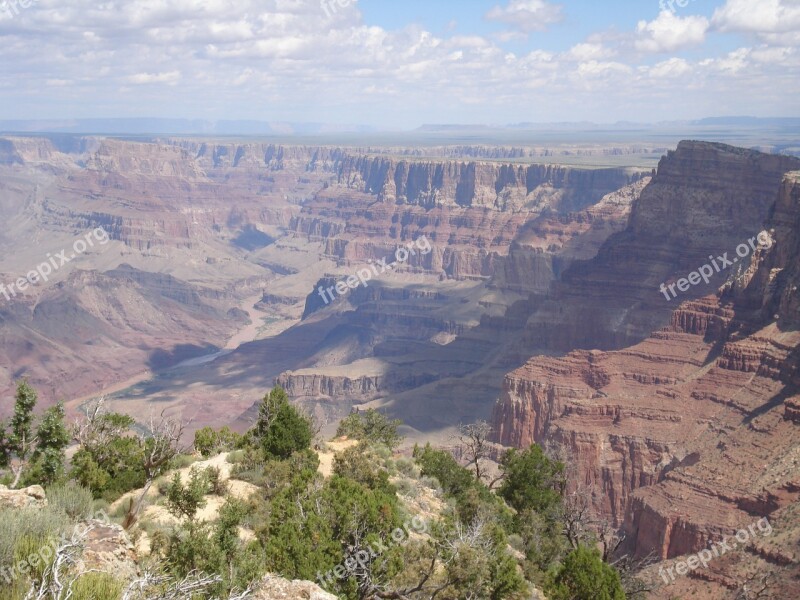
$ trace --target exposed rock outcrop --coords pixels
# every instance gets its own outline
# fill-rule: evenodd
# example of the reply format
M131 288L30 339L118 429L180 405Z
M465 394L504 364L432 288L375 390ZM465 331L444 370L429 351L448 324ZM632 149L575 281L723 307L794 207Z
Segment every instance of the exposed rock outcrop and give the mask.
M44 489L38 485L31 486L20 489L10 489L4 485L0 485L0 508L10 508L17 509L33 507L40 508L47 505L47 499Z
M315 584L305 581L291 581L277 576L267 575L252 596L253 600L337 600L337 597L325 591Z
M129 581L141 574L134 545L122 527L105 521L91 520L79 524L77 528L82 531L87 531L83 540L83 551L76 565L78 572L86 572L90 570L96 570L112 574L118 580Z
M800 484L796 467L800 454L800 431L793 417L798 398L797 376L800 318L797 293L800 276L800 173L789 173L774 186L778 199L767 212L756 199L769 190L766 171L785 168L783 161L740 151L695 144L683 147L666 162L666 177L689 182L712 177L720 184L719 170L729 174L734 185L748 188L752 202L733 205L756 220L763 212L773 246L756 250L748 267L725 278L718 293L674 306L669 324L635 345L613 352L575 351L564 357L538 357L507 376L494 418L501 441L511 446L556 442L568 448L579 473L571 485L591 485L595 508L625 528L631 552L665 558L699 551L708 544L800 500ZM687 197L679 193L674 211L668 202L652 207L661 217L681 224L692 213L696 227L674 230L693 254L706 227L710 238L719 240L725 235L717 220L734 219L727 226L737 230L735 211L726 211L706 194ZM672 231L672 226L645 224L641 217L655 198L646 192L635 209L628 235L612 239L598 258L575 274L567 285L588 290L621 270L603 259L608 256L623 257L623 249L637 247L639 235L658 236L658 228ZM745 160L739 173L732 169L738 158ZM748 165L758 165L752 177L747 176ZM577 314L577 308L567 308L566 315ZM597 303L595 291L587 296ZM645 279L656 286L658 278Z

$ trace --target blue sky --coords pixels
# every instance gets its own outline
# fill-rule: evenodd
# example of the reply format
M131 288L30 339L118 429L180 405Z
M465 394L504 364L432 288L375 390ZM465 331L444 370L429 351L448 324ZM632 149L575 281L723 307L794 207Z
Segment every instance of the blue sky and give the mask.
M17 0L0 0L0 119L47 119L136 117L361 123L388 129L413 128L422 123L509 123L525 121L649 121L691 119L714 115L797 116L800 71L800 0L645 0L641 1L537 0L403 0L36 0L25 9Z

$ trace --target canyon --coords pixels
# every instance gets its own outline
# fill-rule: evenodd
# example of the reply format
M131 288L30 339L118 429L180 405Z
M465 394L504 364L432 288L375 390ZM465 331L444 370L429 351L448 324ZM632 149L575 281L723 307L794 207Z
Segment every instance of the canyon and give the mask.
M106 393L113 408L140 417L156 410L191 418L190 430L233 423L240 430L251 425L258 399L278 383L328 431L353 408L376 407L402 419L408 440L447 444L459 424L490 419L498 447L558 446L575 469L568 492L589 494L593 513L624 533L623 549L632 556L665 560L690 554L762 517L769 517L776 534L653 596L667 598L702 586L707 598L720 597L757 571L774 570L785 598L797 594L800 493L799 297L800 158L689 140L664 155L657 167L568 166L540 159L559 154L546 148L306 146L263 142L161 137L143 141L61 135L0 138L0 214L7 226L0 233L0 282L12 282L92 229L103 227L111 242L92 248L19 297L0 301L0 391L5 400L21 376L34 383L46 405L64 399L72 416L88 398ZM326 304L318 292L380 261L392 262L396 248L424 237L431 247ZM770 241L670 301L659 291L724 253L731 255L764 230ZM592 150L597 156L636 154L636 148ZM0 416L7 417L11 404L3 400Z

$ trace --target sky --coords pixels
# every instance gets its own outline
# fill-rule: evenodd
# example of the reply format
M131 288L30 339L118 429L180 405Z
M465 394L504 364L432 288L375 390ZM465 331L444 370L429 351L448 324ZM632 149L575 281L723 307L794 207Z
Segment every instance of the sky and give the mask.
M736 115L800 117L800 0L422 0L0 0L0 120L143 117L360 124L390 130L445 123L498 125L525 122L653 122Z

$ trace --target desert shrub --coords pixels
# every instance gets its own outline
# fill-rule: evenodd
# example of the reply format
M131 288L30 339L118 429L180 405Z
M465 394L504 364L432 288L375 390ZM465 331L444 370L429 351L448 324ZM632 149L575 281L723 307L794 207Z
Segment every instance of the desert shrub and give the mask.
M561 501L561 494L564 483L564 465L547 457L539 446L534 444L525 450L512 449L506 452L501 460L501 469L506 476L498 492L519 514L528 509L541 513L550 513Z
M408 497L415 497L417 489L413 482L407 479L401 479L394 484L397 489L397 491L400 495Z
M259 407L259 414L253 436L257 443L261 447L268 458L287 459L294 453L309 448L313 437L312 427L307 417L290 404L286 393L281 387L275 387L263 400Z
M129 435L135 420L129 416L115 413L98 413L90 424L82 424L85 429L81 435L81 447L71 459L72 467L70 476L84 486L90 489L96 498L103 498L110 502L114 501L126 492L142 487L145 483L146 477L143 466L143 451L135 436Z
M103 499L95 499L93 503L93 510L94 514L108 514L110 511L110 506L109 502Z
M236 465L244 461L245 456L247 451L244 449L238 449L229 453L226 459L227 463Z
M391 449L399 445L403 438L398 432L398 428L403 422L399 420L391 420L383 414L373 409L362 412L352 413L340 423L336 433L338 437L346 436L353 439L362 440L384 445Z
M195 450L200 453L203 457L207 458L217 453L224 452L229 452L239 447L243 440L243 436L231 430L227 425L218 431L208 427L202 428L195 433L194 444Z
M283 490L290 488L294 483L309 481L316 477L319 465L319 459L315 452L310 449L295 453L287 460L269 460L251 469L237 472L236 477L241 480L246 481L263 489L266 499L271 499Z
M54 536L50 536L40 537L39 535L25 534L16 542L14 549L14 559L13 564L18 565L24 562L28 564L30 568L27 572L27 576L30 580L35 581L40 580L46 567L51 561L55 553L55 547L59 540Z
M473 475L459 464L449 452L435 449L428 444L424 448L414 447L414 457L421 470L421 474L425 477L434 477L448 496L457 497L476 485Z
M166 506L169 512L177 517L184 517L190 521L193 521L199 509L205 507L206 501L204 497L209 490L209 486L205 471L193 468L185 485L182 481L180 473L175 472L166 494Z
M68 517L61 511L46 507L44 508L7 509L0 509L0 565L9 565L14 563L17 547L23 537L37 540L58 539L62 534L69 533L71 523Z
M108 573L103 573L93 572L84 574L77 579L73 585L73 591L72 600L119 600L123 591L123 584Z
M584 546L580 546L568 555L558 570L551 584L544 589L552 600L626 600L618 572L611 566L603 562L599 550Z
M405 458L400 458L393 463L398 472L406 477L413 478L415 479L419 477L419 470L412 460Z
M205 469L205 476L208 483L209 492L219 496L225 496L228 491L227 481L222 478L221 470L217 467L210 466Z
M419 478L420 485L424 487L432 490L437 493L443 492L443 489L437 478L431 476L421 475Z
M55 485L47 489L48 506L53 509L62 511L71 519L76 521L91 518L95 512L94 499L91 490L71 481L61 484Z
M333 473L363 484L372 489L381 488L386 490L390 489L387 472L377 466L377 462L373 453L364 443L357 446L349 448L337 454L333 462Z
M5 583L0 586L0 600L24 600L24 599L29 588L28 580L16 579L7 584Z
M170 465L171 469L183 469L188 467L195 463L198 459L194 456L185 454L178 454L172 461Z

